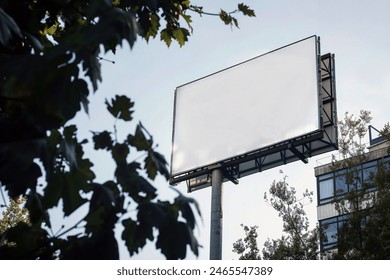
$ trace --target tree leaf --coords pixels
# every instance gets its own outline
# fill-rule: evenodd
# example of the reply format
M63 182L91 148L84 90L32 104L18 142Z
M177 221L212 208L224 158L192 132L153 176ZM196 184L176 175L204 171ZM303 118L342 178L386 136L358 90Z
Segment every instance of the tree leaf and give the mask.
M127 192L133 200L139 203L153 199L156 197L156 188L151 185L150 182L140 175L137 170L139 169L139 164L135 162L128 164L118 164L118 165L115 171L115 175L119 183L122 187L124 192Z
M141 234L140 233L139 227L137 222L132 220L130 217L129 219L123 220L122 223L124 230L122 233L121 237L125 242L125 244L130 254L130 256L132 256L136 253L138 253L140 248L143 248L146 244L146 236Z
M82 63L83 67L86 71L86 75L90 77L91 83L92 81L93 90L96 91L98 87L98 82L102 82L101 69L101 64L98 58L98 50L97 48L95 52L89 52L84 55L82 59Z
M44 147L44 143L39 140L33 141L22 141L14 143L0 145L0 181L6 188L13 199L20 196L26 194L28 188L33 188L36 186L38 179L42 174L40 167L34 162L34 158L38 157Z
M117 219L116 214L116 209L119 207L123 207L123 205L118 205L117 195L116 195L114 190L110 188L112 184L108 182L104 184L93 184L93 194L90 200L88 216L85 219L87 223L86 228L86 233L91 233L96 232L100 230L104 227L109 227L114 225Z
M191 17L190 15L182 14L182 16L186 22L192 34L193 30L193 29L191 25L192 21Z
M196 255L198 246L192 232L196 223L191 208L195 204L181 197L174 202L157 200L157 191L149 179L161 174L168 178L167 163L163 155L153 151L153 138L140 124L135 132L123 143L118 143L106 130L92 136L96 149L106 149L116 163L115 180L102 184L96 183L91 161L84 157L83 145L86 141L78 142L76 126L66 126L82 108L88 113L89 93L97 90L102 77L100 55L110 50L114 52L126 42L132 47L139 35L147 39L154 38L160 31L160 39L169 46L174 39L181 47L185 44L193 30L191 16L186 13L193 9L190 1L160 1L156 0L138 1L119 0L73 1L71 9L63 0L50 1L28 1L28 6L16 1L5 1L0 10L0 47L4 50L0 65L1 80L0 87L0 180L10 195L29 194L28 205L34 226L50 226L49 209L62 204L62 212L66 217L78 210L89 200L90 211L87 216L69 228L54 234L35 234L34 230L23 228L26 232L25 241L34 242L34 248L27 246L18 247L19 256L43 259L50 257L70 259L118 258L118 249L114 234L115 223L126 211L124 201L129 202L138 215L139 221L125 220L123 237L131 255L144 246L147 240L153 240L160 232L158 246L168 258L184 258L189 245ZM118 95L105 101L109 113L117 119L128 121L133 119L133 103L128 97ZM147 153L142 170L138 162L128 163L130 146ZM82 235L68 235L73 228L81 228ZM23 244L22 236L24 232L20 229L14 236ZM246 6L241 6L242 13L251 14ZM205 15L201 7L195 7L196 11ZM235 19L230 18L230 24L238 25ZM141 34L139 25L146 27Z
M170 46L172 42L172 36L170 32L169 33L168 29L163 29L160 33L160 37L161 41L164 41L167 46L170 47Z
M127 138L128 143L137 149L137 151L146 151L150 150L153 143L151 140L148 140L142 130L141 126L139 125L138 124L136 130L135 135L133 135L129 134Z
M65 173L63 178L64 182L64 186L62 195L64 216L68 216L86 202L87 201L80 196L80 192L81 186L85 185L83 178L78 178L74 176L73 177L71 173Z
M186 255L187 245L190 245L190 247L197 256L198 254L198 245L196 239L193 237L192 232L185 223L171 220L171 222L166 224L165 226L159 229L159 235L157 239L156 246L157 249L160 249L167 259L170 260L184 259Z
M39 194L35 192L33 192L28 195L27 203L26 201L26 207L28 210L31 224L36 225L40 225L44 223L50 228L51 226L50 219L47 211L42 203L43 199L43 197Z
M184 46L185 42L189 41L188 40L188 37L190 34L188 30L184 28L177 28L172 31L173 38L179 43L180 47Z
M255 16L255 11L249 7L249 6L242 3L241 3L239 4L238 5L238 10L242 12L245 15L251 17L255 17L256 15Z
M64 179L62 174L57 172L49 176L49 181L48 179L47 185L44 191L44 195L42 201L42 203L45 207L47 209L51 208L57 205L62 197L62 196L64 189Z
M139 224L143 226L143 227L152 228L160 228L166 221L168 217L167 216L169 215L168 208L170 205L165 202L157 201L159 202L149 202L141 203L138 208L137 218L139 222Z
M144 162L145 164L144 166L148 175L150 179L154 180L158 172L162 175L168 180L169 180L169 172L167 168L167 163L163 155L160 154L151 150L150 150L147 157L146 157Z
M111 152L113 159L118 163L116 164L126 163L127 157L130 151L128 145L118 143L114 145Z
M228 13L223 10L221 10L219 14L220 19L227 25L231 25L232 23L232 16L228 14Z
M144 38L148 41L150 37L155 38L158 33L158 31L160 27L160 18L156 13L152 13L151 14L149 10L144 10L139 13L139 18L138 22L140 23L142 30L144 30Z
M121 120L127 121L131 121L132 119L132 114L134 111L130 110L133 108L134 104L129 98L123 95L120 96L116 95L111 101L111 105L106 99L106 105L109 112L116 118L123 119Z
M199 206L192 198L188 198L180 194L179 196L175 198L174 203L179 209L183 218L187 221L186 222L192 230L195 228L196 222L195 216L190 205L190 203L195 203L199 215L200 215L200 211Z
M94 133L93 137L92 138L94 142L94 147L96 150L101 149L111 150L113 146L113 142L111 138L111 134L107 131L105 131L98 133Z

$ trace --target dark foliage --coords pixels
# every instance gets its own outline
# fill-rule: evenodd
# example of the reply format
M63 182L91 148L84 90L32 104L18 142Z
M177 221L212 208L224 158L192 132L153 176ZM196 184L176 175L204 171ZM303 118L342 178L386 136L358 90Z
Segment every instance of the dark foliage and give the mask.
M195 219L191 206L197 204L192 200L180 195L172 202L159 200L152 182L158 174L168 177L167 163L163 156L154 150L153 139L140 123L134 133L121 142L114 137L116 132L104 131L94 132L91 138L95 149L106 151L115 161L115 173L111 181L98 182L92 169L93 163L84 153L84 147L91 139L78 140L76 126L66 124L81 110L88 112L88 102L91 92L96 91L102 79L101 73L100 56L109 51L113 52L125 42L132 47L139 35L147 40L158 35L167 45L176 40L181 47L187 41L192 29L189 12L200 9L183 0L168 1L92 0L0 0L0 182L12 199L22 195L27 197L26 205L30 216L30 224L20 223L6 231L2 237L17 245L10 247L0 242L0 259L115 259L119 257L117 240L114 235L114 229L119 222L124 228L122 235L131 256L145 245L147 240L155 240L157 248L169 259L184 259L188 247L197 255L199 246L193 234ZM88 208L87 214L72 226L53 233L49 211L56 206L61 206L65 217L69 216L82 207ZM117 96L106 102L108 112L117 120L131 122L134 104L128 96ZM144 152L144 163L129 160L131 150ZM248 16L254 16L254 12L241 3L237 10ZM136 217L131 218L125 215L130 204L137 211Z

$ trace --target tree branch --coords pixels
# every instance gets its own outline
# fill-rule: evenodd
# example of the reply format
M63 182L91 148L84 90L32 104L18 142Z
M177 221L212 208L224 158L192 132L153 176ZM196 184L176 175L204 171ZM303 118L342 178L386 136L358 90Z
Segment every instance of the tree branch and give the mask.
M207 12L203 11L203 7L201 7L192 5L187 8L191 11L195 12L201 15L218 16L220 16L220 13L215 13ZM234 14L240 11L237 9L228 13L227 14L229 15Z

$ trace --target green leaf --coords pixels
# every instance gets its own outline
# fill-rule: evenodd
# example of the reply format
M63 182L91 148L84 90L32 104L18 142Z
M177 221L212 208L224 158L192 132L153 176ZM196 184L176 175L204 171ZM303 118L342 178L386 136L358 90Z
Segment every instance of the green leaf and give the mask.
M131 121L132 119L132 114L134 111L130 110L133 108L134 104L129 98L123 95L120 96L116 95L111 101L111 105L106 99L106 105L109 112L116 118L123 119L121 120L127 121Z
M136 130L135 135L128 134L127 140L129 144L137 149L137 151L149 151L153 143L152 140L148 140L142 130L141 126L139 125L138 124Z
M82 58L82 63L83 67L86 71L86 75L90 77L91 83L92 81L93 90L96 91L98 87L98 82L102 82L101 69L101 64L98 58L98 50L96 50L96 51L92 53L88 53L84 56Z
M167 168L167 163L163 155L160 154L151 150L150 150L147 157L145 159L145 168L149 178L153 180L154 180L158 172L162 175L168 180L169 178L169 172Z
M86 228L86 232L89 233L99 230L105 227L113 226L117 219L116 215L116 211L117 207L123 207L123 205L118 205L118 202L116 192L118 191L117 188L111 189L113 181L109 181L104 184L93 184L93 193L92 197L90 201L89 210L86 220L87 223Z
M54 22L56 23L50 26L45 26L45 27L42 33L44 34L42 35L49 35L53 36L56 32L59 26L59 22Z
M64 189L64 179L62 174L60 173L54 173L53 175L49 177L49 180L45 189L44 190L44 195L42 200L43 206L47 209L51 208L57 205L62 196Z
M172 36L170 32L169 33L168 29L163 29L160 33L160 37L161 41L164 41L167 46L170 47L170 46L172 42Z
M96 150L101 149L111 150L111 149L113 146L113 142L111 138L111 134L107 131L104 131L100 133L94 133L93 137L92 138L94 142L94 147Z
M114 160L118 163L116 164L122 163L126 163L127 157L130 151L128 145L124 144L120 144L118 143L114 145L111 152Z
M150 200L156 198L156 188L152 186L150 182L143 177L137 172L140 167L138 162L133 162L127 165L122 163L118 165L115 171L115 175L119 183L122 187L124 192L127 192L133 200L139 203L146 200Z
M26 203L26 207L28 210L31 224L35 225L39 225L45 222L45 223L49 228L50 226L50 221L49 216L47 211L42 203L43 201L43 197L39 194L35 192L33 192L28 195L28 198Z
M192 230L195 228L196 222L195 216L192 210L190 203L196 204L195 205L197 210L199 215L200 215L200 211L199 206L195 200L191 198L188 198L182 195L179 195L179 196L175 198L174 205L177 205L180 211L182 216L186 221L189 226Z
M69 141L75 138L76 137L77 127L76 125L68 125L70 126L66 126L64 129L63 136L64 134L65 139L69 140Z
M76 93L77 91L79 95L79 102L82 104L83 108L88 115L89 113L89 102L88 97L89 93L88 86L86 81L82 79L77 79L77 80L73 82L73 86Z
M71 125L64 128L64 133L63 131L64 138L61 143L62 151L69 163L71 167L77 167L78 163L78 160L76 150L79 145L76 138L77 128L75 125Z
M181 1L181 4L183 8L188 9L190 7L191 3L191 1L189 0L183 0L185 1Z
M85 183L83 179L85 178L78 178L74 176L73 177L71 173L65 173L63 176L63 180L64 186L62 196L63 202L63 206L64 216L68 216L76 210L82 205L87 201L81 197L80 194L80 190L81 188Z
M144 10L139 13L139 22L141 26L144 31L144 38L145 38L147 42L151 37L155 38L158 33L158 31L160 27L160 18L157 13L152 13L148 10Z
M179 43L180 47L184 46L185 42L189 41L188 40L188 37L190 34L188 30L184 28L177 28L172 31L173 38Z
M68 236L66 241L60 243L61 253L61 258L65 260L116 260L119 258L118 245L114 235L114 232L112 228L106 228L88 235L81 236Z
M238 21L236 18L232 17L232 20L234 24L237 28L239 28Z
M195 254L198 255L198 248L199 246L196 240L191 231L186 224L182 222L177 222L176 220L172 220L165 226L159 229L159 233L156 244L156 249L161 249L161 251L165 256L168 260L184 259L186 255L187 245L190 245L190 247Z
M238 10L242 12L245 15L250 17L254 17L256 16L254 10L252 9L250 9L250 7L242 3L241 3L239 4L238 5Z
M78 143L76 136L77 128L75 125L64 127L63 138L59 132L55 130L52 131L48 142L48 154L44 159L44 163L46 170L46 178L48 184L44 192L43 204L45 209L49 209L57 205L62 197L64 214L68 216L86 202L81 198L80 191L89 191L89 182L95 178L95 175L91 169L93 165L89 159L83 158L83 150L82 145L85 141ZM67 161L62 160L65 157ZM65 166L70 167L64 169Z
M230 15L226 12L222 10L221 10L219 14L220 19L227 25L231 25L232 23L232 16Z
M150 154L145 158L144 165L144 167L147 173L148 177L152 180L154 180L157 174L158 169L157 168L156 163L155 165L154 159L152 153L148 153Z
M14 143L0 145L0 181L6 188L12 198L15 198L25 194L29 188L35 188L37 185L38 179L42 174L40 167L34 162L34 158L39 157L40 152L44 146L41 140L31 141L22 141Z
M136 253L138 253L140 248L143 248L146 244L146 236L140 233L139 226L138 228L138 223L129 218L130 219L123 220L122 224L124 228L124 229L121 236L124 241L127 248L130 254L130 256L132 256Z
M163 224L164 226L165 222L168 218L168 213L169 215L168 209L169 203L165 202L157 201L159 202L147 202L140 204L137 210L138 210L137 218L140 224L144 227L151 228L155 227L156 228L160 228Z
M191 25L192 21L191 17L190 15L182 14L182 16L186 22L192 34L193 30L193 29Z

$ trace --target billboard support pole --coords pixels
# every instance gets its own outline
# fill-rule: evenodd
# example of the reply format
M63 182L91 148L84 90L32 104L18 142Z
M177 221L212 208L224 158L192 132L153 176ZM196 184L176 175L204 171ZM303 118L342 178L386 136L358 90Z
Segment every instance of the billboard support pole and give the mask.
M210 235L210 260L222 260L222 194L223 186L222 188L223 177L223 173L222 169L218 168L212 171L212 183L211 206L211 212Z

